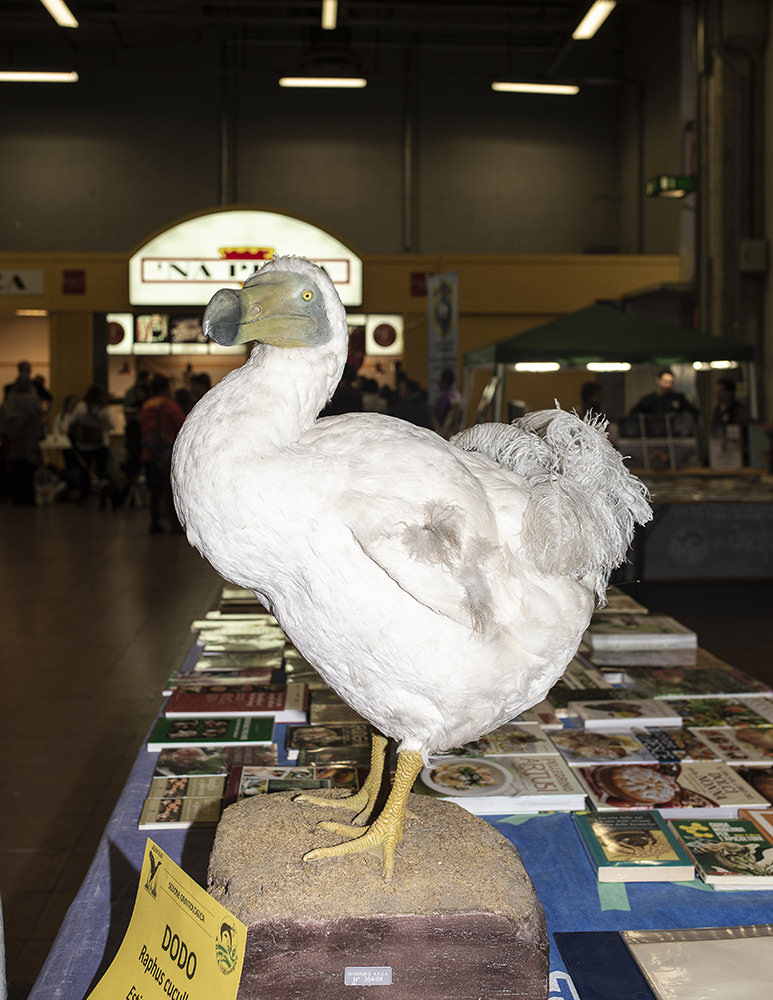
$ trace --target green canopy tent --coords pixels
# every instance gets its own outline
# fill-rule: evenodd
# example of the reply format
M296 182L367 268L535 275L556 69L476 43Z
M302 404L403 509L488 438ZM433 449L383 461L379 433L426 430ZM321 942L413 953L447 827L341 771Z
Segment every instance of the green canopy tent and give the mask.
M660 365L718 360L749 361L754 359L754 347L750 344L706 335L693 330L670 325L629 314L603 304L595 304L503 340L466 352L464 356L465 368L476 368L520 362L552 361L571 366L582 366L590 362L623 362Z
M621 311L611 306L597 303L500 341L465 352L464 359L466 389L473 369L493 368L498 376L494 413L501 414L505 367L520 362L557 362L563 366L578 367L591 362L627 362L631 364L665 365L724 360L741 362L754 360L755 346L743 342L714 337L692 330L655 321Z

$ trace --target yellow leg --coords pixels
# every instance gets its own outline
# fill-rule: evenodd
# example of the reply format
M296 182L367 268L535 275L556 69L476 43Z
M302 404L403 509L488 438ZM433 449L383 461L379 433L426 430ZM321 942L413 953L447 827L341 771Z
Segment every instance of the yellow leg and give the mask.
M402 840L407 800L413 784L423 765L420 751L403 751L398 754L396 774L391 792L380 815L363 833L359 827L327 822L318 825L325 830L342 834L356 839L331 847L315 849L304 855L305 861L328 857L336 857L363 851L370 851L382 857L384 878L389 880L393 873L395 848Z
M376 801L381 784L385 762L385 752L387 745L387 739L379 733L373 733L371 743L371 759L369 773L362 786L355 794L341 798L329 798L305 794L295 797L294 801L306 802L325 807L344 808L358 811L354 823L361 824L367 822Z

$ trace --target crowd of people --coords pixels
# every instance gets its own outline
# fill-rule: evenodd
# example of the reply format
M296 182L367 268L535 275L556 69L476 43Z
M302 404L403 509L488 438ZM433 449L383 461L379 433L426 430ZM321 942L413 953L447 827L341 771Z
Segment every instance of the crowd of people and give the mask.
M151 533L182 531L174 510L170 481L172 446L187 414L212 385L209 375L186 367L181 384L173 394L168 376L141 368L121 400L109 400L105 388L92 384L82 396L66 395L58 412L53 413L53 398L41 375L33 376L29 362L20 361L16 380L5 386L0 411L0 497L20 505L33 505L66 498L84 506L95 493L101 506L119 507L127 501L149 509ZM340 383L323 416L352 412L377 412L394 416L449 438L462 427L462 400L451 369L440 373L434 404L427 389L398 366L394 386L383 384L347 364ZM699 412L683 393L676 391L674 373L665 367L657 373L654 390L641 398L631 410L632 414L688 414L695 418ZM722 377L716 384L716 405L711 415L710 433L720 432L729 425L747 426L750 413L736 397L734 380ZM601 383L589 381L582 386L580 415L604 414ZM111 447L114 428L108 404L121 403L124 417L123 448L119 458ZM46 462L41 444L49 440L61 457L60 464Z
M84 506L96 494L100 507L119 507L130 498L138 506L149 507L151 533L159 533L167 528L173 534L182 532L174 510L170 480L172 446L187 414L212 383L207 373L186 372L185 383L172 398L170 380L163 373L140 370L122 399L110 400L104 387L94 384L81 396L68 394L54 415L52 396L41 376L32 377L30 363L20 361L16 380L5 386L0 411L0 493L17 505L39 505L65 499ZM110 448L114 429L109 404L121 403L124 416L123 454ZM58 462L46 461L47 445L62 459Z

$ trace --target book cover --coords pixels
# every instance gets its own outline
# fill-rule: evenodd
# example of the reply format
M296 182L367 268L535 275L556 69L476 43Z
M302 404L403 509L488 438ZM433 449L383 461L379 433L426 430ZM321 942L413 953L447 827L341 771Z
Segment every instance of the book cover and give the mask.
M151 781L150 789L143 805L138 824L138 829L158 829L171 826L182 828L213 825L218 822L221 812L226 780L225 776L208 776L154 777Z
M211 670L222 671L236 671L252 669L266 669L277 670L282 667L283 659L283 651L272 650L267 652L241 651L214 653L200 656L196 661L194 668L196 674Z
M583 729L565 729L550 733L550 738L566 762L571 766L593 764L626 762L637 763L654 762L659 759L643 743L632 730L621 730L612 732Z
M323 788L336 788L355 793L359 787L359 777L357 768L350 765L313 765L311 766L259 767L241 766L233 768L230 773L224 799L226 806L246 797L279 791L308 790Z
M722 761L706 762L686 762L674 764L618 764L576 768L594 807L600 811L627 809L657 809L667 818L689 809L689 816L735 816L739 807L764 807L767 801L739 776L736 770Z
M184 797L194 797L214 799L223 797L226 784L226 775L216 775L160 776L152 777L146 798L165 799Z
M758 830L773 844L773 808L755 810L751 809L741 808L738 814L739 819L749 820L754 823Z
M163 696L169 696L176 688L197 691L208 685L217 685L224 689L236 689L247 691L273 684L285 683L284 671L280 669L272 670L264 668L248 668L241 670L195 670L182 674L177 673L170 675L162 691Z
M588 650L586 654L593 664L605 672L610 668L622 669L632 666L657 666L661 667L676 666L682 666L689 667L697 665L699 660L698 650L695 646L690 648L655 648L615 650L615 649ZM580 647L584 648L585 644Z
M599 701L591 700L569 702L568 709L578 717L587 729L600 729L609 730L617 728L630 728L634 723L640 726L670 726L675 727L681 725L681 716L670 707L668 703L657 699L636 698L627 698L623 700L607 700Z
M148 751L157 751L186 744L190 746L203 747L220 746L240 743L271 744L274 726L273 715L253 718L213 718L177 719L161 718L155 723L148 740L147 747Z
M543 700L518 715L514 721L521 722L536 722L544 729L550 731L556 729L561 729L563 724L556 711L549 701Z
M718 889L739 888L773 887L773 845L751 820L729 819L708 819L687 821L671 820L672 826L693 859L699 876L702 880Z
M182 719L206 716L217 717L249 717L272 716L278 722L306 722L308 689L302 684L256 686L250 685L250 690L246 691L216 684L204 684L197 688L188 687L174 689L164 710L165 717Z
M585 808L585 798L583 790L572 771L557 754L529 757L485 757L433 758L420 774L413 788L414 793L451 801L478 815L510 814L543 810L568 811Z
M649 609L637 601L633 597L616 586L609 586L605 595L606 604L594 612L595 615L628 614L649 614Z
M692 730L700 739L716 752L718 756L729 764L738 765L763 765L773 763L773 726L721 726L719 727L696 727Z
M558 752L552 741L538 723L510 722L498 728L497 730L459 748L450 749L447 755L460 757L465 756L514 755L519 756L541 754L554 754Z
M773 718L773 699L763 697L733 698L718 698L679 698L669 699L669 705L683 718L683 725L693 727L738 726L757 726L769 724Z
M347 764L359 767L369 768L371 760L371 750L369 745L349 745L347 746L310 748L306 747L299 748L295 760L297 766L321 765L326 764Z
M575 713L569 707L572 702L579 701L612 701L625 700L645 697L644 693L634 688L615 687L611 685L589 689L584 689L581 693L575 688L571 687L561 679L548 691L546 699L557 715L566 717Z
M348 724L324 726L320 725L291 725L287 727L285 735L285 746L287 751L297 751L303 747L314 749L324 747L370 746L372 729L367 723Z
M694 731L686 727L669 727L647 726L642 728L634 727L631 732L653 756L656 761L663 763L673 763L683 761L708 761L722 759L719 755L699 738Z
M624 614L616 615L599 615L595 613L584 635L584 640L593 651L615 649L619 650L657 648L697 648L697 636L695 632L669 616L659 615Z
M697 664L692 667L628 667L627 673L633 685L646 692L652 697L663 698L762 695L770 695L770 687L740 670L727 665L699 649Z
M769 803L773 805L773 766L763 765L756 765L749 767L742 765L737 765L736 770L739 776L760 794Z
M309 723L314 724L334 725L348 723L365 723L364 719L342 700L335 692L327 688L311 691L309 701Z
M573 813L573 821L599 881L604 882L652 881L680 881L694 878L694 863L657 811L622 811L617 813L602 814L589 812Z
M216 826L221 814L223 801L221 797L216 798L196 797L178 797L176 798L162 799L150 798L145 800L138 823L138 829L145 830L161 829L172 827L180 829L195 826Z
M227 775L229 768L235 764L266 765L276 765L278 758L278 747L274 742L260 745L228 746L214 747L182 746L160 750L153 775L166 777L203 774L216 775Z

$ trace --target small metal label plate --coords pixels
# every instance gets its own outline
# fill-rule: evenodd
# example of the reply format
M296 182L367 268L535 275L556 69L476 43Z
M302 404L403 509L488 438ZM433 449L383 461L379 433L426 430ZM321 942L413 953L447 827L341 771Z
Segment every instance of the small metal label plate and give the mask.
M349 986L381 986L392 985L392 967L345 967L344 985Z

